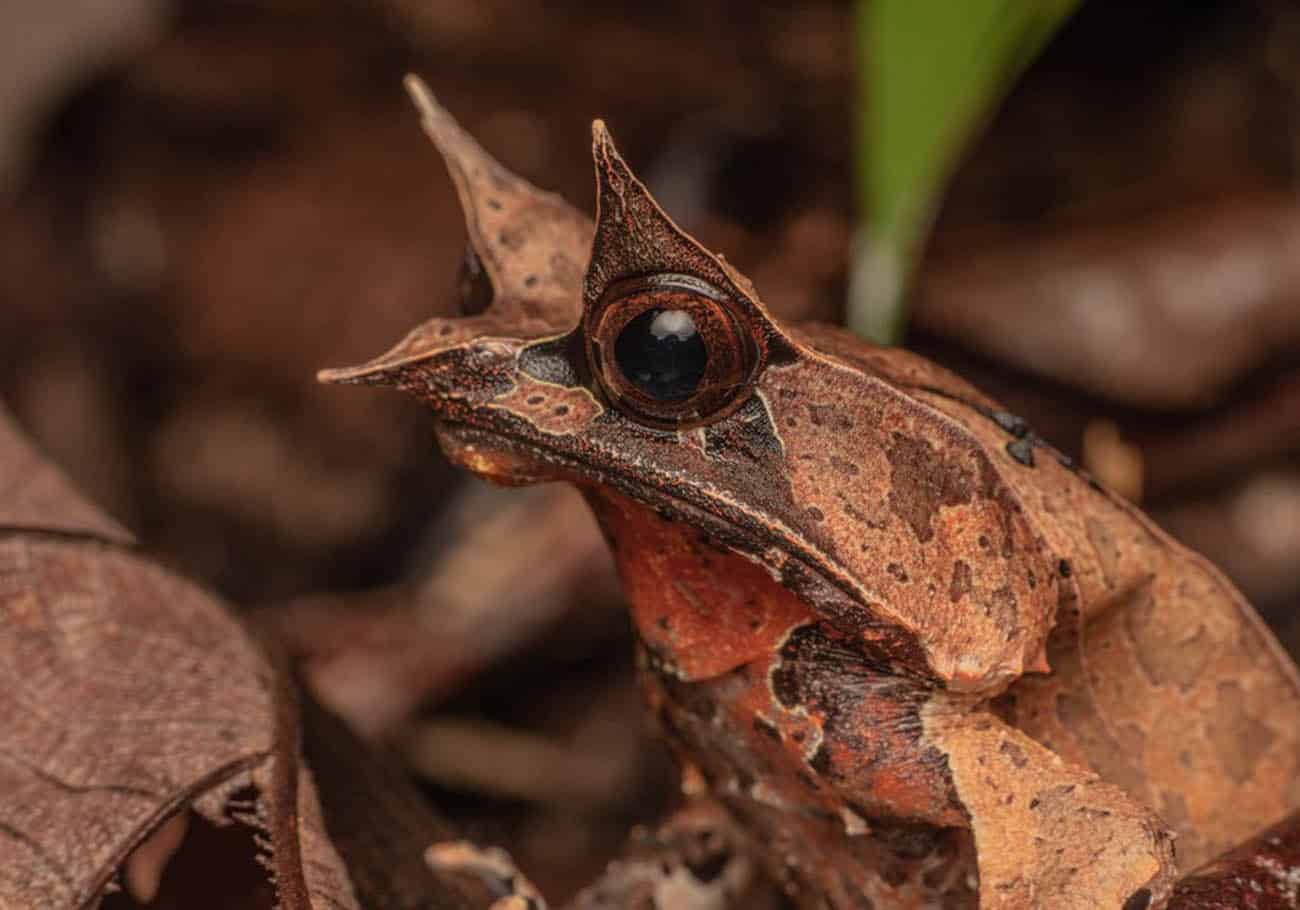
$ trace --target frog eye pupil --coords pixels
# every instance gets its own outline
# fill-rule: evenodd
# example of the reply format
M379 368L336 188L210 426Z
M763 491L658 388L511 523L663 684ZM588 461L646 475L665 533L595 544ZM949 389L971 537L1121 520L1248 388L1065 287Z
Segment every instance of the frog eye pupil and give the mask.
M645 394L659 401L674 401L689 398L696 390L705 374L708 360L708 350L689 312L678 309L648 309L627 323L620 332L614 346L615 361L625 377Z

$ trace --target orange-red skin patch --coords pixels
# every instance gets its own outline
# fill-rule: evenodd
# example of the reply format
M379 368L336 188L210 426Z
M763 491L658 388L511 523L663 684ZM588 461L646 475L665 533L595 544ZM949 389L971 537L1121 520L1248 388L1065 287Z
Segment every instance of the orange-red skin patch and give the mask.
M774 582L767 569L744 558L716 548L687 524L665 520L649 508L605 489L590 497L607 536L614 542L615 557L638 632L650 650L674 668L683 679L700 680L715 677L773 652L793 626L814 620L811 610L791 592Z

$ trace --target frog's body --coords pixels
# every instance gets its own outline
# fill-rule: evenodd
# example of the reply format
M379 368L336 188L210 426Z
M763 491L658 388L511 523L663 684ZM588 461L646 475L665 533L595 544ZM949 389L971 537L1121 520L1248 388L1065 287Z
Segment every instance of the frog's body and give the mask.
M489 308L468 318L429 321L381 359L330 378L396 384L426 398L438 412L440 441L455 461L498 482L568 479L583 488L613 546L633 611L650 701L696 786L728 804L773 875L806 907L962 907L1062 907L1160 906L1176 874L1170 834L1185 869L1300 806L1300 682L1292 665L1238 594L1211 568L1091 482L964 382L913 355L873 347L836 328L778 326L744 278L673 226L596 127L597 225L501 169L422 93L427 128L447 159L467 213L472 245L495 292Z

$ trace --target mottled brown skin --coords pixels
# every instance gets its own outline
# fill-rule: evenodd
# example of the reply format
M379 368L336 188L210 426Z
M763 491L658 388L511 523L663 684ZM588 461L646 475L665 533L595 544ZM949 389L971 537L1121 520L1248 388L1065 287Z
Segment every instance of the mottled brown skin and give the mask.
M492 161L416 83L412 89L457 185L490 295L474 294L469 318L431 320L377 360L324 378L399 386L431 404L444 451L471 471L505 484L567 479L584 489L615 551L631 603L650 702L683 762L688 789L724 802L768 869L806 907L1140 908L1165 906L1176 875L1300 806L1300 678L1248 605L1219 574L1094 483L966 383L912 354L874 347L839 329L777 324L744 277L674 226L620 159L601 123L593 128L599 212L594 226L557 198L533 189ZM670 407L646 398L610 365L614 332L655 300L690 310L710 348L700 395Z
M1232 851L1190 874L1179 882L1170 905L1172 910L1297 910L1300 906L1300 813L1296 813Z

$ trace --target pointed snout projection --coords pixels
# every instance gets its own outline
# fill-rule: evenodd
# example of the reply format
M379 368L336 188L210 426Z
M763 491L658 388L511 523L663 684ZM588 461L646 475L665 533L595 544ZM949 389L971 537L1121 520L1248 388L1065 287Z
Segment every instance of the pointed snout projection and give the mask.
M457 190L467 228L469 249L462 281L462 315L431 319L416 328L388 352L360 366L322 370L317 377L321 382L399 385L406 368L483 338L530 340L567 332L579 321L582 305L582 281L591 245L593 222L555 194L541 191L498 164L435 99L423 80L409 75L404 83L420 114L424 130L441 154Z

